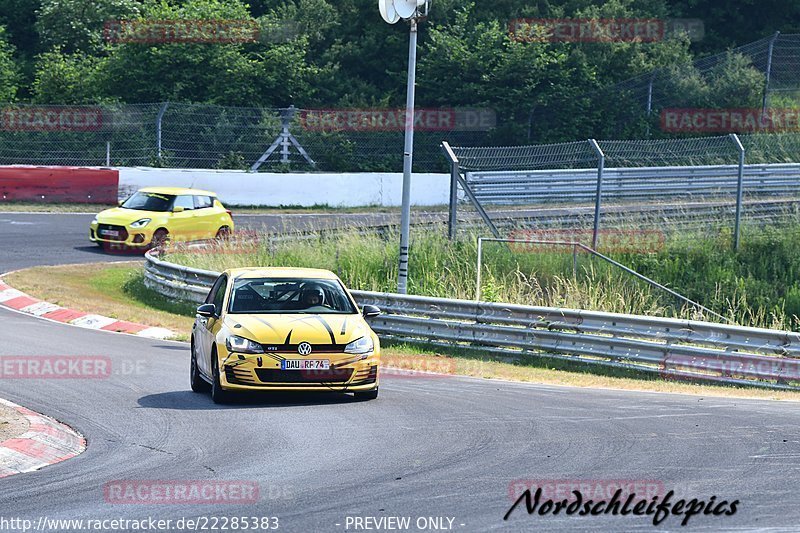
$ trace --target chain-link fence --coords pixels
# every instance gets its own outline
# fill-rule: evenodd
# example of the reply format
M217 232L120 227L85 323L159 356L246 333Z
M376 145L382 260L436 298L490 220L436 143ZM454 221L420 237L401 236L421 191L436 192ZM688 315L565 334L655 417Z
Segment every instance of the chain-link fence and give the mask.
M773 108L797 107L795 102L800 89L800 34L776 34L726 52L703 58L689 64L667 66L577 97L570 96L530 110L527 142L552 142L579 136L601 138L653 138L674 136L675 131L665 130L662 115L665 110L686 108L717 109L744 108L762 110ZM734 128L726 131L742 131Z
M713 230L728 228L736 242L742 223L782 220L788 215L796 219L800 203L800 163L800 134L736 136L730 135L676 139L588 141L514 147L446 147L452 175L463 195L451 198L450 234L455 237L457 226L472 230L481 219L497 237L521 229L576 228L596 243L603 228L657 228L661 231L676 231L689 227Z
M198 104L164 102L149 104L107 104L95 106L45 106L18 104L3 106L0 117L0 164L68 165L85 166L148 166L178 168L210 168L294 171L400 171L402 167L404 133L401 112L394 110L316 110L227 107ZM414 171L446 171L437 145L444 139L456 144L483 144L487 131L456 124L452 119L458 111L442 109L437 115L446 119L442 123L415 128Z

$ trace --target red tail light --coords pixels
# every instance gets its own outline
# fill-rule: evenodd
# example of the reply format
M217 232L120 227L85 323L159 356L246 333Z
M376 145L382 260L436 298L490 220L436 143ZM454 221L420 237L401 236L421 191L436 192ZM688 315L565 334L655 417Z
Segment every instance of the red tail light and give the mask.
M232 213L231 211L226 209L226 213L232 218Z

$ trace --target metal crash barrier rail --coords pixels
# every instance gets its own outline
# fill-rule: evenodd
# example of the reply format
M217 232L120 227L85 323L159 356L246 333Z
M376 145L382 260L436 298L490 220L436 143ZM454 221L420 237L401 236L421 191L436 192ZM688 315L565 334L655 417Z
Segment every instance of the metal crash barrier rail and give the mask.
M540 356L577 363L629 369L656 374L669 379L694 380L782 389L800 389L800 333L689 320L641 316L579 310L482 302L360 291L351 291L359 305L377 305L384 313L370 321L370 325L381 337L416 343L453 346L494 352L512 359ZM202 302L219 273L186 267L164 261L152 251L146 254L145 285L166 297L197 303Z

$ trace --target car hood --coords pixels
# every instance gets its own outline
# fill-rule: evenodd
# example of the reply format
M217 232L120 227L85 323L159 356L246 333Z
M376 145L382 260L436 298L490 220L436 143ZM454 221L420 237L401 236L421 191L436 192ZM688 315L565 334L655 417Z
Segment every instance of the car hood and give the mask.
M226 316L225 325L230 334L241 336L263 344L282 345L296 345L302 342L307 342L313 345L343 345L371 333L361 315L355 314L344 315L334 314L239 314Z
M154 218L158 217L162 218L167 214L162 212L128 209L118 207L102 211L95 216L99 223L125 225L132 223L143 218Z

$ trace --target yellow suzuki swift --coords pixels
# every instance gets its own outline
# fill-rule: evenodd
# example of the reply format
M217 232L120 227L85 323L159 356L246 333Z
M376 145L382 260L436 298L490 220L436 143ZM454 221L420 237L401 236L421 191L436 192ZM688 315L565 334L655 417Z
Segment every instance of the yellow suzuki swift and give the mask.
M117 207L100 212L90 224L90 241L105 247L143 249L157 246L167 240L176 241L186 241L201 240L228 236L234 231L234 225L231 214L218 200L215 193L201 190L171 187L148 187L138 191Z
M214 283L203 305L199 306L191 337L190 381L193 392L210 391L215 403L224 403L233 391L320 391L353 392L356 398L366 400L378 398L379 339L364 319L379 316L380 309L366 304L361 312L340 279L330 271L298 268L247 268L224 271Z

